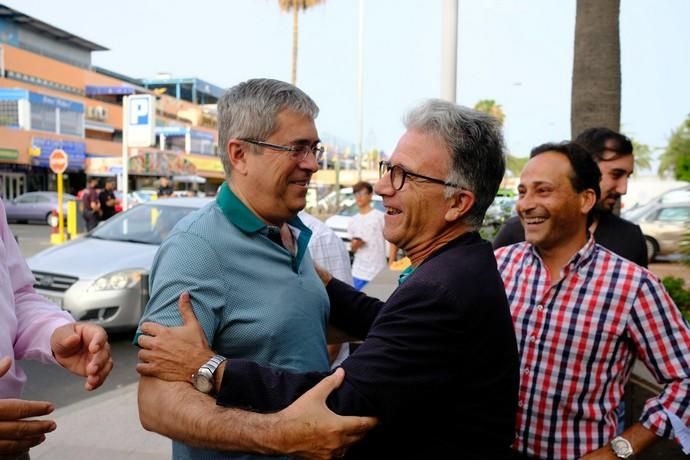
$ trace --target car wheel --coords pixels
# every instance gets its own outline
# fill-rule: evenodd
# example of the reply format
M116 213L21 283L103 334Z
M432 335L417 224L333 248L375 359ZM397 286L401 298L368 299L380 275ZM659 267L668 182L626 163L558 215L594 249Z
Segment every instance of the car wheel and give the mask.
M647 249L648 261L651 262L653 261L658 252L658 245L656 241L652 238L650 237L645 237L646 249Z

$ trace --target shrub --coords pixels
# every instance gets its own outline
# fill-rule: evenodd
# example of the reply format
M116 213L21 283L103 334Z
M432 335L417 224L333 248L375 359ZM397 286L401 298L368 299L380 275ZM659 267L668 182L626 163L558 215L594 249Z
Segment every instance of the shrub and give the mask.
M662 282L668 293L687 321L690 323L690 288L686 289L684 286L684 280L681 278L668 276L663 278Z

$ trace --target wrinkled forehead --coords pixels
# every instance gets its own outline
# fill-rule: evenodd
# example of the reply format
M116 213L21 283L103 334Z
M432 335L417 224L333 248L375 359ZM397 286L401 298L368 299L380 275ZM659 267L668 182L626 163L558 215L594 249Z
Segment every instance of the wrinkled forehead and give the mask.
M401 137L391 157L390 162L393 165L399 165L411 171L440 174L445 176L449 170L450 164L450 157L448 148L442 138L436 134L415 129L408 129Z

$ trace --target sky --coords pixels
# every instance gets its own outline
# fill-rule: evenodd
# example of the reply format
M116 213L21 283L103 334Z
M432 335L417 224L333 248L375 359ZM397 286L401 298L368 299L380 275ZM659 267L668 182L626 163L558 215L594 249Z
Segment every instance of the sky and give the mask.
M224 88L256 76L290 80L292 37L292 15L281 11L276 0L124 0L112 1L76 0L0 0L6 5L110 49L93 53L92 64L137 78L150 78L163 71L177 77L197 77ZM494 99L507 114L504 126L508 152L525 157L531 148L546 141L558 141L570 138L570 97L576 0L459 0L457 88L457 103L472 106L481 99ZM391 152L403 131L402 114L424 99L441 96L442 0L363 0L363 146ZM621 0L620 24L622 80L622 131L643 143L663 150L671 133L690 112L690 0ZM327 0L299 15L298 85L316 101L321 110L317 123L322 139L355 146L359 135L357 92L359 2L355 0Z

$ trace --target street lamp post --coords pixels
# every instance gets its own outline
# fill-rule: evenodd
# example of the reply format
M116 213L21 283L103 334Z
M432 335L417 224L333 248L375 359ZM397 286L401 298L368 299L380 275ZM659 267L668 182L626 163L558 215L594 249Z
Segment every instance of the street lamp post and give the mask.
M444 0L442 16L443 25L442 30L442 58L441 81L441 98L452 102L456 102L457 73L457 50L458 6L458 0Z

